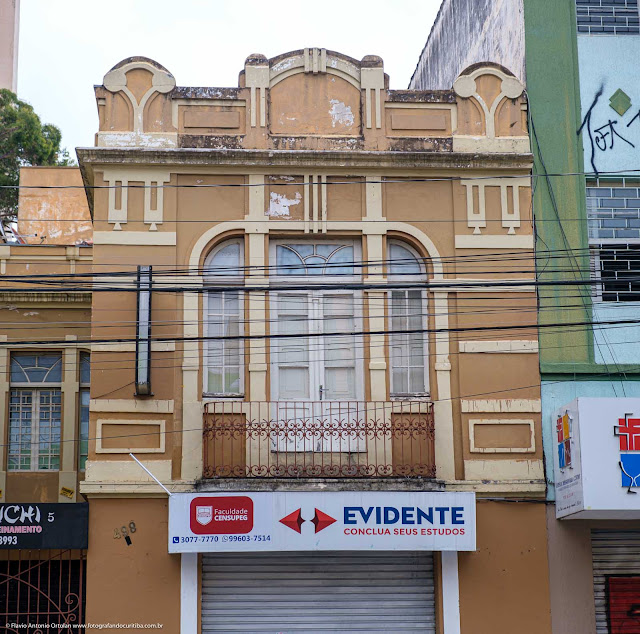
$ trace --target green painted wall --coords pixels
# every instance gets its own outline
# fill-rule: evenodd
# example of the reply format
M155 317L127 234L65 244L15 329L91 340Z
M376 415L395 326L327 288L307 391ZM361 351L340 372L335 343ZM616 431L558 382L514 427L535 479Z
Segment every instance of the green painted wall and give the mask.
M534 161L534 209L536 221L539 281L546 282L570 279L581 280L588 278L589 260L587 253L586 198L583 176L546 176L550 174L581 172L583 164L582 147L576 132L580 125L580 101L576 31L575 0L524 0L526 73L530 108L530 130ZM568 372L586 370L593 362L593 334L588 328L540 329L541 362L543 371ZM591 304L589 287L540 286L540 324L551 323L585 322L591 320ZM594 366L593 371L602 371L602 367Z

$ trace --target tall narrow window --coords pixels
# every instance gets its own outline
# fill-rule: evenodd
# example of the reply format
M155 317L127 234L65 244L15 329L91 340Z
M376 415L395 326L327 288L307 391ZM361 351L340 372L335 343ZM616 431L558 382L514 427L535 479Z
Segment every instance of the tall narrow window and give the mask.
M85 470L88 453L89 423L90 391L90 354L85 352L80 352L80 367L79 372L80 376L79 405L79 442L78 467L81 472Z
M55 471L60 469L61 404L62 358L61 353L13 353L11 357L10 378L11 384L9 414L9 437L8 470L38 471L43 470Z
M425 395L428 393L428 381L426 361L426 339L423 331L426 327L425 291L421 289L407 289L400 288L391 290L389 294L390 326L392 333L389 338L391 369L391 396ZM390 241L388 251L388 271L390 287L395 281L403 284L425 280L424 267L415 253L403 244Z
M205 266L205 278L209 291L205 297L206 347L206 366L205 393L214 396L242 396L244 391L244 351L242 342L244 313L244 292L237 290L222 290L226 286L237 287L244 284L243 261L243 246L241 240L232 240L219 245L208 257Z

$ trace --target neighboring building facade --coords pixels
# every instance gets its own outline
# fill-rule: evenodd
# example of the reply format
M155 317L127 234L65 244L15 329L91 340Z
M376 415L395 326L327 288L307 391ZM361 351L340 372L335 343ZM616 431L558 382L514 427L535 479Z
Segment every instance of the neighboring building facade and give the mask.
M640 244L638 157L638 59L640 48L638 3L634 0L561 0L512 2L521 19L518 28L504 29L502 2L446 1L426 47L429 57L420 60L410 87L429 88L434 77L460 72L449 52L438 47L438 32L448 21L456 24L459 49L470 54L463 64L482 62L486 51L507 50L503 63L518 69L526 62L526 79L534 162L538 278L543 427L549 500L556 500L556 508L549 507L549 548L553 632L566 633L636 631L640 625L635 606L640 595L639 504L634 497L636 452L635 434L640 392L640 368L637 363L640 337L637 252ZM469 11L475 7L488 17L481 31L469 28ZM514 29L522 33L522 45L506 49Z
M100 123L96 147L77 150L93 218L93 266L96 273L92 302L90 439L86 476L80 487L91 503L87 579L87 621L161 623L168 632L313 630L320 625L341 631L498 632L550 632L550 621L534 280L532 270L531 161L522 84L506 70L491 64L470 67L444 90L390 91L381 59L370 55L359 61L328 50L310 48L270 58L249 56L237 88L176 87L172 74L151 59L131 57L116 65L96 89ZM132 453L171 492L169 496L128 454ZM508 253L486 267L487 257Z
M0 89L4 88L10 90L15 93L17 92L17 80L18 58L20 1L21 0L0 0Z
M86 550L88 543L88 505L79 492L88 453L91 313L91 288L59 291L60 280L76 275L86 275L85 282L92 281L90 232L82 238L70 231L76 223L63 223L61 218L89 217L86 197L78 197L82 190L52 189L22 190L19 201L18 229L27 234L29 215L48 217L55 213L59 225L65 225L65 237L47 241L46 236L26 236L18 241L0 244L0 437L2 441L0 463L0 621L13 631L8 624L15 623L26 629L28 622L55 625L84 623L85 604ZM21 171L21 183L59 186L82 181L77 168L28 168Z

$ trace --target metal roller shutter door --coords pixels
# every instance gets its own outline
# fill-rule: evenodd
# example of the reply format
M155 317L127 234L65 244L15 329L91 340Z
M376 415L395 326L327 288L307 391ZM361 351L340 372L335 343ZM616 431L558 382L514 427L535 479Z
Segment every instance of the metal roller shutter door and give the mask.
M374 553L342 552L302 553L204 554L202 562L202 634L226 632L231 633L288 633L343 632L347 633L406 632L435 633L435 615L433 553L381 552Z
M592 547L596 620L596 634L610 634L608 623L606 585L606 575L640 575L640 531L618 531L592 530Z

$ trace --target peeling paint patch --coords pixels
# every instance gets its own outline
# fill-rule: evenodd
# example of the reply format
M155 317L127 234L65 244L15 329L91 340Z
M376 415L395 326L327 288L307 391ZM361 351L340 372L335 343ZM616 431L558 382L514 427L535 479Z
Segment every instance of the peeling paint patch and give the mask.
M301 198L300 192L296 192L294 199L287 198L285 194L279 194L275 192L270 192L270 201L269 208L265 215L272 217L288 217L290 214L289 207L300 204Z
M281 61L276 64L272 66L272 72L279 73L288 69L292 67L296 61L296 57L292 57Z
M39 315L39 312L35 311L31 311L33 312L27 312L23 313L23 316L28 317Z
M295 180L293 176L281 175L283 176L275 176L271 175L267 177L271 182L278 181L282 181L291 182Z
M330 101L332 108L328 111L332 119L332 126L335 128L337 124L352 126L354 122L354 115L351 110L351 107L336 99L331 99Z

